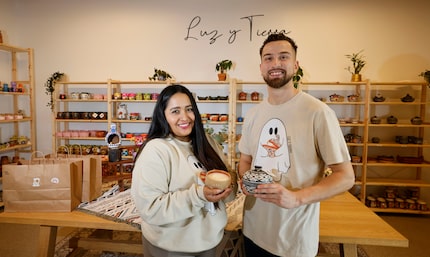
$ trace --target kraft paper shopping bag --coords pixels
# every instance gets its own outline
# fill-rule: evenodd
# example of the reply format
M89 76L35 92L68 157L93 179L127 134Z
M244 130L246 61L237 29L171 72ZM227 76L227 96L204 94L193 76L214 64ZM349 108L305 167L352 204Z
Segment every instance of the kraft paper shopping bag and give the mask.
M5 212L69 212L73 210L80 204L82 196L82 169L83 165L82 160L46 160L30 161L20 160L20 164L11 164L3 166L3 197L5 208Z

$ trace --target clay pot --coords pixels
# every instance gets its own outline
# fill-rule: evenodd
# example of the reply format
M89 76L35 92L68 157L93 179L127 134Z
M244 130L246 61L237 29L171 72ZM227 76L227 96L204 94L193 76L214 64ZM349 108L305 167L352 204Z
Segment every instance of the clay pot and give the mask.
M381 119L379 117L375 116L374 115L371 119L371 123L374 124L380 124L381 123Z
M408 94L400 99L402 100L400 101L405 102L412 102L416 99L415 98Z
M242 93L241 91L238 95L238 100L242 100L243 101L247 99L247 93L242 91Z
M420 117L416 116L410 119L411 123L411 124L416 125L421 125L422 123L422 119Z
M251 93L251 100L254 101L258 101L259 99L259 93L254 91L254 92Z
M385 101L385 97L381 96L383 95L378 94L377 95L373 97L373 101L376 102L384 102Z
M387 123L390 124L396 124L398 121L398 119L392 115L388 117L387 118Z
M373 142L371 143L379 143L380 142L380 138L378 137L372 137L371 141Z

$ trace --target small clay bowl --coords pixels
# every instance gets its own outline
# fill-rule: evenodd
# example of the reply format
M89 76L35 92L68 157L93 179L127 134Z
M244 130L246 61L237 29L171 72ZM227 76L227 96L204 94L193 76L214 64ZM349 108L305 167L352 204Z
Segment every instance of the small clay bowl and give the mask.
M205 180L205 185L212 188L215 188L223 190L227 188L231 185L231 176L228 172L221 170L211 170L206 173Z

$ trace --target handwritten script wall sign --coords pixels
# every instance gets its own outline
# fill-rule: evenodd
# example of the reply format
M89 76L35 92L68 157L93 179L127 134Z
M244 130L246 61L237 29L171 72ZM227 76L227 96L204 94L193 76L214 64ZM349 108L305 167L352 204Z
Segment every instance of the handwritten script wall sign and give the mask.
M247 26L247 30L235 29L230 29L227 33L217 29L209 30L203 28L200 24L202 20L201 16L196 16L192 18L186 30L186 37L183 39L186 41L191 40L207 40L210 44L214 44L218 42L226 42L229 44L233 44L239 36L244 34L248 36L250 43L253 39L253 36L265 37L273 33L283 33L287 34L291 32L284 29L274 29L254 30L254 24L258 22L258 18L265 16L262 14L256 14L258 15L253 15L242 17L241 16L240 20L244 20Z

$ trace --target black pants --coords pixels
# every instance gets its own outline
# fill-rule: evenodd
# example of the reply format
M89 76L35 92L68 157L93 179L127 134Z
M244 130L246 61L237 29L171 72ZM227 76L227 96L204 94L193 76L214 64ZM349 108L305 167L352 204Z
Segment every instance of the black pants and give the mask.
M254 243L254 242L245 236L244 235L244 240L245 256L248 257L279 257L279 256L271 254L272 253L268 252Z

